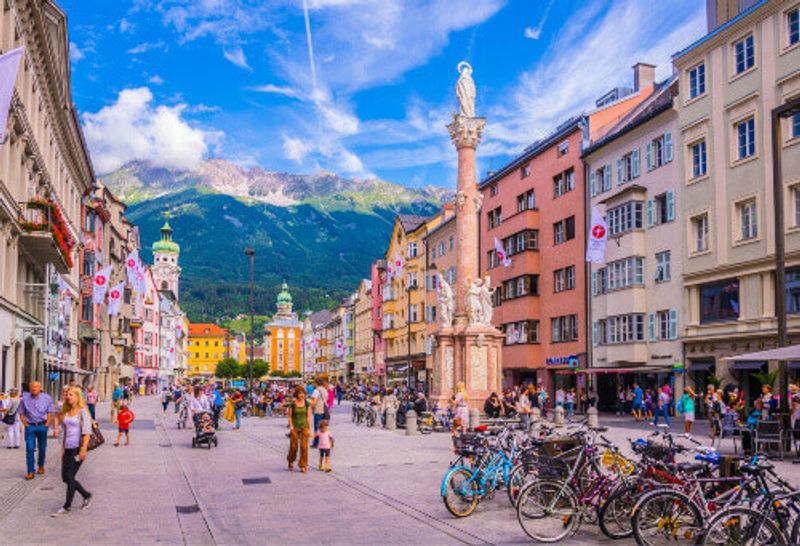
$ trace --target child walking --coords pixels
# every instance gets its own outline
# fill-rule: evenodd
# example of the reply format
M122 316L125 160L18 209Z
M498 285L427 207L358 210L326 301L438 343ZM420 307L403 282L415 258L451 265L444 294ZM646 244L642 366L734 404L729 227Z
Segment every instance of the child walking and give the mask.
M121 405L119 413L117 417L118 423L118 434L114 446L119 446L123 433L126 439L125 446L129 445L130 441L129 434L130 425L134 421L135 417L134 413L129 409L126 404Z
M320 456L319 471L331 472L330 461L330 457L334 442L334 440L329 431L329 422L323 419L320 423L318 432L315 434L315 438L318 442L318 446Z

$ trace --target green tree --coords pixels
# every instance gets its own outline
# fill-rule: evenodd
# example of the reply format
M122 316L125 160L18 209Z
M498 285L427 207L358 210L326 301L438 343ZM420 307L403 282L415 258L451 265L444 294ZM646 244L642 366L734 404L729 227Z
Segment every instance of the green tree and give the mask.
M285 376L284 372L281 370L274 370L271 374L272 377L280 378Z
M241 377L241 370L238 362L232 358L227 358L219 361L216 366L215 373L215 377L222 379L233 379Z
M262 359L253 359L253 378L257 380L261 377L269 373L270 367L268 363ZM242 363L240 369L240 377L249 378L250 370L250 364L248 360L247 362Z
M759 372L752 375L759 381L761 385L768 385L772 389L774 389L775 383L778 377L779 371L775 369L774 371L765 373L766 372Z

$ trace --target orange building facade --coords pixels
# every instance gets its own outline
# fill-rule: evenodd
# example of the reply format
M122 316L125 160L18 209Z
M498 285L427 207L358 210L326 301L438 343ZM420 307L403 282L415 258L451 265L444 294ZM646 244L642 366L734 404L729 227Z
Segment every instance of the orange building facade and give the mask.
M284 373L301 372L301 343L303 324L299 321L297 316L292 310L292 298L288 291L288 286L284 281L281 291L278 295L276 305L277 311L271 322L265 325L265 354L267 355L271 371L279 371Z

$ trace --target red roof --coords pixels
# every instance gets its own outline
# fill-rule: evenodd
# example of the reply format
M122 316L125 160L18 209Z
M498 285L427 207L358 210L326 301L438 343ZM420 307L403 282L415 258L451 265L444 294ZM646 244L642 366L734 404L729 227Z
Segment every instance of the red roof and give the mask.
M189 337L224 337L229 334L227 330L212 323L189 323Z

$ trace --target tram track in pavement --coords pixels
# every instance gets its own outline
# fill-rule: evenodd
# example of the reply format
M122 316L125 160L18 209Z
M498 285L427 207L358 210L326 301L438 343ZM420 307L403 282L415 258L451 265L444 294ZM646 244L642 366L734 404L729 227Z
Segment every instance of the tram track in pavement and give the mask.
M473 533L462 529L433 514L412 506L403 501L358 480L344 476L340 471L333 471L326 475L343 486L361 495L369 498L386 506L463 544L474 546L481 545L494 546L493 542ZM279 446L262 438L257 437L245 432L240 432L241 436L263 446L280 455L285 455L286 451L285 446Z

